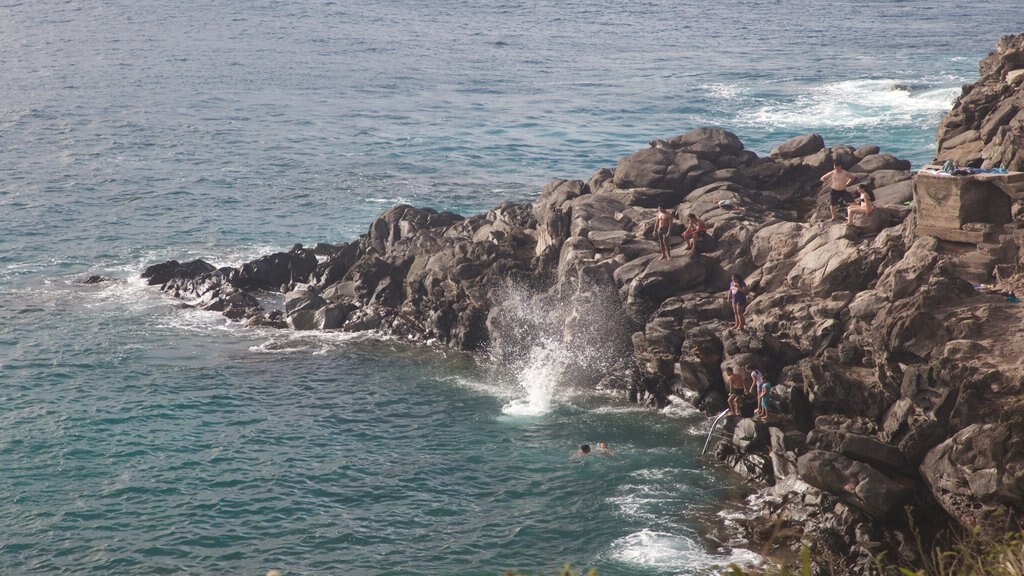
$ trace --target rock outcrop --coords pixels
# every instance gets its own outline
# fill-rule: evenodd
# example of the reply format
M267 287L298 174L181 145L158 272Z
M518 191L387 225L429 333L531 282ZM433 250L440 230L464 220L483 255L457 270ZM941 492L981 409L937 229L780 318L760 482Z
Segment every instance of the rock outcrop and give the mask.
M982 61L979 67L979 82L965 85L952 111L943 119L937 134L938 148L936 159L939 163L950 160L959 165L983 168L1000 167L1015 171L1024 171L1024 34L1005 36L998 41L995 51Z
M998 509L1003 528L1024 513L1024 343L1022 306L1002 295L981 293L961 278L956 244L916 235L916 215L905 204L914 191L910 164L871 146L826 145L819 134L801 135L779 145L765 158L747 150L735 135L718 128L701 128L637 152L584 180L554 180L529 204L506 204L469 218L406 205L389 209L352 243L277 253L235 268L216 269L202 262L157 264L142 274L169 294L250 323L304 330L373 331L487 353L494 362L513 362L538 341L555 341L575 351L562 376L571 385L621 389L632 400L661 406L679 398L696 398L708 411L725 408L724 368L757 365L774 385L771 419L733 421L726 428L734 439L716 451L731 467L766 485L765 519L785 509L794 547L807 543L823 562L854 568L885 548L896 558L914 554L905 531L905 506L930 521L987 527ZM967 89L939 132L939 156L1024 168L1021 134L1024 37L1009 37L982 65L982 81ZM828 203L819 181L835 159L878 188L877 210L852 226L824 222ZM671 207L679 218L693 212L707 223L715 245L702 252L687 251L674 225L672 259L662 260L651 226L658 205ZM745 277L749 292L745 329L735 330L726 292L731 274ZM264 310L260 291L283 293L283 310ZM747 524L752 539L765 535L755 520ZM1024 234L1007 241L1024 244Z

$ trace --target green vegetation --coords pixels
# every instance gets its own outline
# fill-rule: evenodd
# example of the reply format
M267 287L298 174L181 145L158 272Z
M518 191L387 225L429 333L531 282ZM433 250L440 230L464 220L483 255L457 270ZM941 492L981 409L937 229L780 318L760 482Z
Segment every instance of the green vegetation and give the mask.
M555 576L598 576L598 572L596 568L591 568L586 572L577 572L570 564L566 564ZM503 576L522 576L515 572L506 572ZM537 576L543 576L541 573Z
M1012 532L993 539L976 530L957 538L949 548L935 548L930 553L924 550L918 541L919 551L922 559L921 566L909 567L888 564L883 557L875 558L875 573L879 576L1024 576L1024 533ZM813 576L809 549L805 547L802 552L799 570L775 567L760 569L744 569L731 564L722 576Z
M928 554L918 541L919 553L923 559L920 567L907 567L888 564L883 557L875 558L875 573L879 576L1024 576L1024 533L1010 532L994 539L976 530L959 537L947 548L936 548ZM722 576L811 576L815 573L812 566L810 550L806 547L802 550L798 569L782 567L747 568L731 565L722 572ZM578 572L568 564L554 576L598 576L598 569L591 568L585 572ZM507 572L503 576L525 576L515 572ZM833 569L832 574L840 574Z

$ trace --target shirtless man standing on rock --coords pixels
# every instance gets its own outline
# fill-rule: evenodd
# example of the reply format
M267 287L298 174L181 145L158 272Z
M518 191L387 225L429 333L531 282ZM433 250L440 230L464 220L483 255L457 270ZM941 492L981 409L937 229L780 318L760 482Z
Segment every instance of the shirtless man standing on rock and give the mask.
M830 199L829 204L831 216L829 222L837 221L837 207L843 202L852 202L853 196L846 189L854 179L853 175L842 167L838 160L833 160L834 169L823 176L820 181L827 183L830 188Z
M669 234L672 226L673 218L672 214L663 206L659 206L655 222L654 232L659 241L661 249L661 259L670 259L671 255L669 243Z

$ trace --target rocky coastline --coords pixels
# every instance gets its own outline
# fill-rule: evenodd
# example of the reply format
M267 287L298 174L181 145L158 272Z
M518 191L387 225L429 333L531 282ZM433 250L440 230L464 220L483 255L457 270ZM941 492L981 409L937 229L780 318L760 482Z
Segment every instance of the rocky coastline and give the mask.
M663 407L675 398L697 398L710 415L725 408L724 368L759 365L773 384L773 414L767 421L732 417L725 426L733 441L718 444L715 457L762 487L736 537L755 548L767 542L780 551L809 547L820 570L844 569L865 574L878 553L913 563L919 552L912 527L957 526L995 531L1018 528L1024 506L1024 308L1005 294L1024 285L1024 230L1019 199L1012 202L1012 220L986 233L999 235L998 253L976 256L985 246L919 235L915 195L922 192L909 163L873 146L827 145L818 134L800 134L760 157L724 128L699 128L680 136L657 141L583 180L552 180L532 203L506 203L472 217L403 205L386 210L357 241L273 253L235 268L216 268L202 261L158 263L142 272L149 283L193 306L250 324L297 330L373 331L508 359L539 334L588 350L570 370L578 385L617 389L634 401ZM1024 172L1024 35L1002 38L939 127L936 160ZM819 181L836 160L876 190L876 209L851 225L828 222L828 196ZM726 292L731 274L742 275L751 291L744 329L734 329ZM692 212L708 223L714 241L697 252L684 249L679 221ZM672 259L661 260L652 225L659 205L676 213ZM258 295L283 294L283 309L265 310ZM1000 285L979 291L979 280L999 269ZM521 315L524 306L550 311L542 317Z

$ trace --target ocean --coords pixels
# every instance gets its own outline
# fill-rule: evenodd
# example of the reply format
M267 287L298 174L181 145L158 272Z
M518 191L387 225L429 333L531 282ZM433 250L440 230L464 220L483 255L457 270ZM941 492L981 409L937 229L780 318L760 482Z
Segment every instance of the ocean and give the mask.
M867 0L857 3L785 0L513 1L396 0L255 2L7 0L0 13L0 574L222 574L471 575L554 572L567 562L611 575L694 575L757 559L757 550L717 544L708 538L751 489L700 454L707 419L682 404L661 411L629 405L621 395L585 390L559 378L559 365L577 351L539 340L516 367L493 367L484 359L372 335L291 332L241 327L216 314L187 309L138 279L149 264L201 257L216 265L233 265L300 243L352 241L385 209L400 203L474 215L506 201L531 201L550 178L584 179L649 143L703 126L723 126L761 155L792 136L817 131L829 144L876 145L919 166L931 160L938 122L1000 36L1022 31L1018 0L972 3L916 0ZM570 459L579 444L609 441L612 454ZM92 274L113 280L86 286Z

